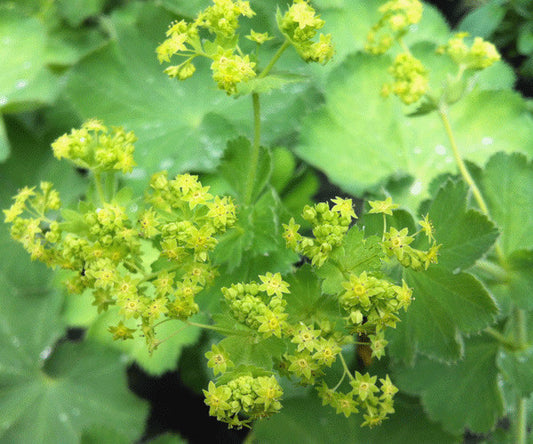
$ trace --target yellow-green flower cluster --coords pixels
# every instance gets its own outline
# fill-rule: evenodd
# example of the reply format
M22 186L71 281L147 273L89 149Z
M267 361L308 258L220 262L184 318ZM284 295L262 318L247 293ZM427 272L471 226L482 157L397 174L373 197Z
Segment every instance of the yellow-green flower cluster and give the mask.
M426 251L416 249L410 246L415 237L409 235L407 227L400 230L392 227L384 234L383 246L385 253L390 257L395 257L402 266L411 268L416 271L427 269L431 263L438 263L438 252L440 247L433 238L430 248Z
M259 284L253 281L246 284L240 283L234 284L229 288L222 288L222 292L226 303L230 310L231 315L238 321L257 331L265 338L272 336L281 337L287 328L287 324L286 320L288 315L285 311L286 302L282 294L289 293L288 284L283 281L280 274L268 273L258 278L263 282Z
M224 90L229 94L235 94L237 91L237 84L250 80L256 76L255 67L255 62L251 61L248 55L242 56L234 54L232 50L226 50L220 49L213 57L213 62L211 66L213 73L213 79L216 81L219 88Z
M303 59L307 62L318 62L324 64L328 62L334 55L334 49L331 40L331 34L320 34L317 42L313 41L319 30L324 26L325 22L317 15L313 7L309 4L307 0L295 0L283 16L278 13L277 21L280 30L292 44Z
M228 423L230 428L235 427L240 429L244 426L248 427L251 422L256 419L269 417L281 409L281 399L283 392L278 382L274 376L263 376L241 375L234 378L225 383L216 384L210 380L208 390L204 390L205 404L209 406L209 415L217 417L218 420Z
M336 409L337 413L341 413L348 417L354 413L358 413L360 409L366 411L363 415L365 420L361 425L372 427L380 424L386 418L388 414L394 413L393 402L393 397L398 390L391 382L388 375L384 378L380 378L380 388L376 383L377 377L366 373L364 375L356 371L354 376L350 375L350 383L351 389L348 393L338 392L334 389L330 389L325 383L317 389L318 394L322 401L322 405L330 405Z
M110 130L97 120L92 119L85 122L81 128L72 130L70 134L66 134L58 138L52 145L54 156L59 159L66 158L80 168L89 169L98 173L116 170L125 173L130 172L135 165L133 158L134 144L137 140L133 132L126 132L123 128L114 127Z
M348 280L342 283L344 292L339 295L338 300L346 315L346 319L353 331L362 334L374 333L379 334L384 328L389 327L395 328L396 324L399 320L398 316L400 309L406 310L410 304L412 291L404 282L402 287L393 284L383 279L370 275L366 271L358 275L350 274ZM373 350L373 355L379 358L382 349L378 343L378 350Z
M481 70L486 68L499 61L501 57L496 48L492 43L485 41L479 37L475 37L471 46L467 45L464 40L469 34L464 32L457 34L451 38L445 46L439 48L439 52L448 54L457 65L464 69Z
M78 211L63 209L61 221L57 212L60 206L59 196L50 183L42 181L39 192L32 188L24 188L15 197L13 206L4 212L6 222L12 223L11 233L13 238L20 241L32 257L51 267L58 267L70 271L66 283L67 291L77 294L89 290L100 313L115 305L123 320L109 328L115 339L129 339L138 331L142 332L151 350L158 345L154 330L156 322L164 318L185 320L199 311L194 296L213 280L216 271L209 261L209 254L217 244L216 236L224 232L235 223L235 206L230 198L212 197L195 176L185 174L169 180L165 171L153 176L145 200L137 214L131 214L117 198L100 195L98 205L81 201ZM107 172L109 168L117 169L116 154L122 150L124 155L132 156L134 136L115 129L110 131L99 122L91 121L54 142L57 157L66 157L78 164L91 169L97 182L99 172ZM143 257L147 250L153 258L148 265Z
M310 223L313 227L312 232L315 238L303 236L298 231L300 227L292 217L288 224L283 224L284 232L283 236L286 242L288 248L311 259L313 265L321 266L327 259L333 248L340 245L353 219L357 217L354 211L351 199L343 199L338 197L332 200L335 205L330 209L329 205L325 202L318 203L313 206L308 205L304 207L302 215L304 219Z
M332 365L341 351L339 339L343 339L345 337L333 334L328 334L319 328L301 323L290 327L290 343L289 351L284 354L279 366L285 375L291 377L296 377L301 385L311 385L316 383L318 379L324 375L324 370Z
M214 0L213 5L200 12L194 21L189 23L184 20L173 22L166 33L167 39L155 49L160 63L169 62L173 56L185 58L180 64L170 66L164 70L169 77L184 80L192 76L196 69L193 63L194 58L199 56L206 57L212 60L211 68L213 72L213 78L221 89L225 90L227 94L235 94L239 83L252 79L256 76L255 67L255 62L251 61L249 56L243 55L236 45L237 39L236 33L239 26L239 16L251 17L255 14L251 8L248 1ZM212 40L202 40L199 35L203 30L212 36Z
M6 223L12 223L11 236L22 244L25 249L31 256L32 260L39 260L50 266L55 265L62 257L61 253L52 247L60 238L62 230L58 222L48 216L51 212L55 212L60 208L61 204L59 195L50 182L41 182L38 191L34 188L24 187L14 197L14 202L9 209L3 210Z
M420 60L416 58L409 53L399 53L396 57L393 63L389 68L389 72L393 77L395 81L391 84L384 84L382 91L382 95L386 96L392 93L399 97L402 102L408 105L417 102L428 91L429 77L428 72Z
M423 7L419 0L390 0L383 4L379 9L381 16L380 20L372 27L367 36L367 40L365 48L367 52L374 54L381 54L386 52L398 38L400 38L406 33L409 26L417 23L421 20Z

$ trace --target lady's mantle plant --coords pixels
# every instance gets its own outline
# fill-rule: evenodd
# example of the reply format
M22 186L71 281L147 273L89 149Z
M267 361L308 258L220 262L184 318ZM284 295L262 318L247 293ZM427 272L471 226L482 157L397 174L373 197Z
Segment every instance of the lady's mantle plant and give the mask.
M260 94L294 79L273 73L273 67L284 51L292 46L305 62L327 63L334 53L330 35L317 34L325 23L306 0L297 0L284 12L278 10L277 21L282 43L263 69L259 57L261 44L275 37L253 30L242 41L237 33L240 19L255 15L247 1L217 0L190 22L182 20L170 24L165 41L156 49L159 62L180 61L164 70L170 77L184 80L194 75L196 57L209 58L215 83L229 95L251 95L254 113L254 137L251 146L251 160L243 193L235 198L212 196L195 175L183 174L170 179L165 171L153 174L144 196L133 196L129 189L121 185L120 173L129 173L135 165L133 157L135 135L120 128L108 128L99 120L90 120L52 143L54 155L90 172L92 182L85 199L74 209L62 208L60 197L49 182L19 190L10 209L4 210L5 221L12 224L11 236L22 244L32 257L55 269L66 270L65 285L70 294L90 292L99 313L118 306L121 321L107 328L115 340L127 340L141 334L152 352L166 339L158 337L157 327L167 321L182 322L175 334L190 325L200 326L226 336L205 355L215 377L204 392L210 414L234 427L249 426L252 421L279 412L284 391L280 383L285 377L302 386L313 386L323 402L346 416L362 411L365 425L376 426L394 411L393 398L397 390L388 376L384 378L350 371L342 352L357 344L369 348L374 359L385 356L385 330L396 326L401 311L409 307L413 293L404 281L397 283L384 272L384 265L393 262L420 272L437 262L439 246L427 215L420 223L421 229L414 233L405 228L387 227L387 218L397 206L389 199L370 202L370 212L383 216L382 236L368 235L357 225L352 200L340 198L304 207L302 215L306 230L292 218L283 225L285 246L301 256L306 263L287 276L267 271L255 280L221 288L222 312L210 314L215 322L209 326L190 319L202 309L194 297L214 281L217 272L212 260L221 235L232 232L242 214L257 205L257 171L265 151L260 145ZM267 354L267 359L243 359L239 350L244 340ZM341 376L333 386L329 385L327 375L336 364ZM416 236L425 238L426 250L412 247ZM399 20L393 20L396 33L401 28ZM301 289L305 287L316 289L311 295Z

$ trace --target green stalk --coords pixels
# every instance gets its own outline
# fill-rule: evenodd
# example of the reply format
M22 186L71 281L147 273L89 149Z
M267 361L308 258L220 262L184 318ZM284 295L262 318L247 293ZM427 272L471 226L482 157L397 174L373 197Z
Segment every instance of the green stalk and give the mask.
M251 204L253 189L256 177L258 167L260 150L260 135L261 131L260 112L260 102L258 93L252 93L254 126L254 134L251 157L246 184L246 192L244 201L247 206Z
M446 104L440 104L438 111L439 117L440 117L451 146L453 155L461 175L470 188L473 196L483 214L490 217L490 213L485 201L480 191L465 164L460 154L449 120ZM501 264L505 263L503 251L497 242L495 246L495 251Z
M185 323L191 326L195 326L196 327L219 332L223 334L229 335L250 336L250 333L246 331L241 331L229 329L222 328L211 325L204 324L191 321L187 320L184 320Z
M102 182L101 174L95 171L94 176L94 180L95 186L100 202L102 205L106 203L105 195L104 191L101 180Z
M246 192L244 202L246 205L250 205L252 200L253 188L255 182L259 160L260 150L261 123L260 118L260 100L258 92L253 92L252 95L253 111L254 133L252 147L252 154L246 182ZM265 77L269 73L284 51L290 46L290 42L286 40L278 50L263 71L258 76L259 79Z
M525 397L517 399L516 410L516 420L513 428L514 442L517 444L526 444L527 436L527 398ZM514 335L515 340L520 349L524 349L527 345L527 330L526 315L524 310L515 307L512 316Z
M266 76L271 70L277 61L278 61L282 54L291 44L288 40L285 40L281 47L279 48L263 71L258 75L258 78L262 78Z

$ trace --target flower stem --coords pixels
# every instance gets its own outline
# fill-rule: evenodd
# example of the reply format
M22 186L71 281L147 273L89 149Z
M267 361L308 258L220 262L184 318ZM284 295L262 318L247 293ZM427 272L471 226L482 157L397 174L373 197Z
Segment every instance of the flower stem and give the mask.
M291 44L288 40L285 40L281 47L278 50L274 55L268 64L258 76L258 78L262 78L266 76L271 70L277 61L278 61L282 54Z
M514 442L518 444L526 444L527 434L527 400L526 396L521 398L517 398L516 403L516 418L514 426ZM514 338L520 349L525 349L527 346L527 330L526 315L524 310L516 307L515 308L512 314L512 318L514 331Z
M224 334L231 335L249 336L249 332L222 328L211 325L204 324L193 322L194 321L185 320L184 322L191 326L194 326L200 328L216 331Z
M339 357L343 366L344 370L344 374L349 376L348 377L352 380L356 379L352 376L352 375L342 354L343 353L339 353Z
M252 202L253 192L257 171L259 161L260 149L261 121L260 118L260 101L258 92L253 92L252 95L253 111L254 133L251 157L246 184L246 191L244 199L244 203L249 206ZM279 48L263 71L256 77L259 79L265 77L271 70L282 54L290 45L289 41L285 40L281 47Z
M105 194L102 186L101 179L101 174L95 171L94 176L94 180L95 186L100 202L102 205L106 203Z
M252 150L246 185L246 192L244 201L246 205L250 205L253 197L253 190L256 178L259 160L260 150L260 137L261 133L260 110L260 101L258 93L254 92L252 95L253 108L254 128L254 136L252 146Z
M490 213L487 205L480 191L465 164L461 156L449 121L447 108L445 104L441 103L438 109L438 113L441 120L450 143L453 155L461 175L470 188L473 196L483 214L490 217ZM501 264L505 263L503 251L497 242L495 246L495 251Z

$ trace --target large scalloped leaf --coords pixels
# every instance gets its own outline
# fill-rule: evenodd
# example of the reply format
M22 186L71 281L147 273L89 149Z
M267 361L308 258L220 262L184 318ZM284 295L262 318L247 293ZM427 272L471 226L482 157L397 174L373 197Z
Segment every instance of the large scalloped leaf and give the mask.
M507 154L503 153L496 153L487 163L481 177L481 187L493 220L497 223L502 232L501 243L504 254L508 256L516 250L533 248L533 162L523 155L518 153Z
M87 336L127 354L127 360L133 360L150 374L160 375L167 371L175 369L183 348L196 342L199 338L201 329L197 327L187 325L178 320L161 324L156 330L158 339L165 341L150 355L144 337L137 335L132 339L124 341L114 341L107 327L117 324L121 318L117 309L112 308L100 315L90 327ZM135 326L136 320L131 320L130 324L125 324L131 327Z
M462 272L455 274L441 267L430 267L426 272L418 272L406 271L405 276L406 281L413 290L413 295L415 299L405 314L393 335L403 335L407 337L403 343L409 350L402 349L401 345L391 344L391 351L395 356L409 359L416 350L440 360L455 361L463 356L463 342L462 335L476 332L488 326L493 322L498 311L496 304L480 281L472 275Z
M429 218L435 229L435 238L441 246L438 259L439 265L455 272L466 269L472 265L489 250L498 236L498 230L488 218L477 210L467 208L469 188L464 182L454 182L450 180L441 187L428 209Z
M305 397L293 397L282 402L283 406L282 410L267 421L261 421L254 424L254 436L263 444L291 444L295 443L318 444L334 443L353 444L380 444L384 443L395 444L427 443L440 444L449 444L459 442L459 438L442 430L439 425L429 421L425 416L420 406L411 400L403 398L395 399L395 412L381 425L372 429L360 427L360 420L356 415L346 418L342 415L338 414L330 407L323 407L320 401L313 393Z
M393 356L406 362L412 362L417 350L439 360L454 361L463 355L463 334L468 334L478 331L491 324L498 313L498 307L481 282L471 274L461 271L473 264L489 250L497 235L494 225L488 218L477 211L467 208L468 197L468 189L463 183L449 180L438 191L434 199L429 205L429 217L434 225L437 242L442 243L442 254L437 265L430 265L429 270L416 272L409 269L404 272L405 281L413 288L414 300L395 331L389 333L394 339L390 349Z
M46 30L44 26L38 19L27 17L15 9L0 7L0 45L2 49L2 60L3 68L0 73L0 112L13 112L31 108L36 104L45 103L53 97L52 86L48 80L52 76L46 67L43 55L46 43Z
M144 427L144 420L148 410L146 404L137 398L128 390L124 362L117 353L103 347L88 343L79 344L65 343L57 348L42 369L42 361L51 350L46 349L33 361L27 354L25 360L20 362L13 375L14 367L9 368L6 379L6 370L2 369L0 375L0 408L2 412L2 427L0 431L0 441L13 444L34 443L78 443L84 429L95 424L107 427L125 435L131 440L138 438ZM24 350L27 344L20 342L20 349Z
M388 56L377 57L359 53L347 57L344 63L332 72L326 87L326 104L305 118L297 154L327 174L330 180L347 191L358 194L396 174L407 174L416 178L409 191L411 200L419 200L427 195L427 189L432 178L439 173L452 172L456 169L448 140L438 116L434 114L413 118L405 117L404 110L396 98L383 99L379 93L383 84L390 81L387 69L391 62ZM510 151L533 152L533 121L526 111L524 100L516 93L504 90L492 91L478 89L450 109L450 120L460 151L465 159L476 162L484 161L494 151ZM429 46L419 47L420 57L436 70L437 77L443 77L442 66L435 65L436 57Z
M447 365L425 358L419 359L414 367L397 368L394 379L402 390L421 396L423 406L430 419L440 422L445 429L453 433L460 433L466 428L474 432L488 432L494 427L497 418L502 414L503 408L502 396L498 382L498 370L496 366L496 358L499 348L498 343L487 336L481 336L472 338L466 341L464 359L453 365Z

